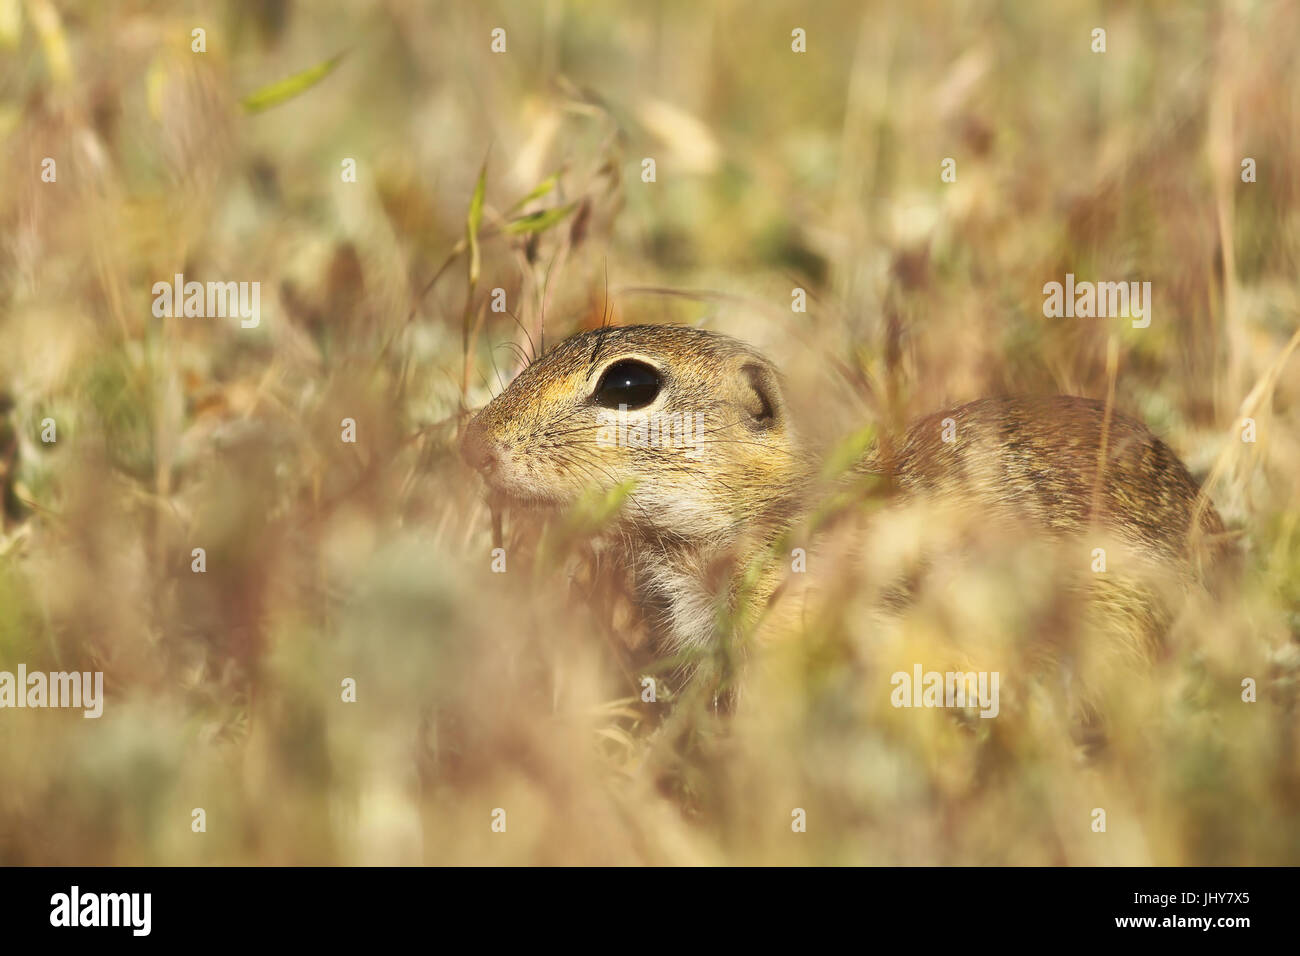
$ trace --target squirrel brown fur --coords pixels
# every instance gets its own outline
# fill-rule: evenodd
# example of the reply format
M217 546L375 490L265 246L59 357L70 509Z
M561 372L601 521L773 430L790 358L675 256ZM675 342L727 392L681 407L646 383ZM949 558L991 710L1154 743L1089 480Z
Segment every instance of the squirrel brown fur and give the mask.
M606 327L572 336L536 359L468 423L462 437L462 454L482 475L495 499L517 506L550 509L571 507L588 488L631 487L609 534L610 548L627 573L663 649L674 652L709 649L743 592L745 607L737 626L754 623L789 577L787 564L762 558L809 514L819 487L817 471L792 424L779 371L765 356L739 340L712 332L673 326ZM933 500L1015 526L1029 526L1046 539L1114 539L1181 582L1200 586L1231 558L1222 521L1176 454L1141 423L1092 398L985 398L920 418L897 435L885 435L848 477L875 477L901 501ZM653 393L645 406L615 412L611 402L624 393L640 400ZM1143 611L1134 616L1146 630L1159 630L1168 617ZM694 415L684 430L646 428L651 421L679 423ZM623 377L611 390L610 373Z

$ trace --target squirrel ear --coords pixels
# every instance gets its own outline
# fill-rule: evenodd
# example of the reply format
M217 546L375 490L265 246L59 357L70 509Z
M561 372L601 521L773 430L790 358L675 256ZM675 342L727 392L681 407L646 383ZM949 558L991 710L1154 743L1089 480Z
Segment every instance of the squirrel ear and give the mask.
M741 377L746 386L740 405L750 416L752 426L764 430L774 427L783 421L785 412L778 376L772 368L756 362L745 363L741 370Z

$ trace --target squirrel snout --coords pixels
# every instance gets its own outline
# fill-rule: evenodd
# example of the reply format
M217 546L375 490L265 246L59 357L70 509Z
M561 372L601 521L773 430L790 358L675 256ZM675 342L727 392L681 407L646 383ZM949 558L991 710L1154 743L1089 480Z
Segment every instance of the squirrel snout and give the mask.
M485 475L495 470L499 463L499 459L497 453L475 422L471 421L463 434L460 444L461 456L471 467Z

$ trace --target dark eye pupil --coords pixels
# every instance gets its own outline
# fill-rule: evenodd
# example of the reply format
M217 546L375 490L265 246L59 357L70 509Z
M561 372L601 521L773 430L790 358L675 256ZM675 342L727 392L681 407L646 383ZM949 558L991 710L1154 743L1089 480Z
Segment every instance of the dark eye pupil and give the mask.
M641 408L653 402L660 390L662 383L659 372L647 363L629 359L616 362L604 372L593 396L594 403L613 410L625 405L629 409Z

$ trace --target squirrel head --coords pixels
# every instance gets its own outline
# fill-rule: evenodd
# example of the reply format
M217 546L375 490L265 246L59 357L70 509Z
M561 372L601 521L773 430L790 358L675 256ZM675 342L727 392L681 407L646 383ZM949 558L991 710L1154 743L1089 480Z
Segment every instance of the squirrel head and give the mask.
M468 424L461 441L462 457L482 475L493 495L521 505L564 508L592 489L609 492L631 485L621 519L634 530L665 537L727 537L794 494L801 462L777 370L763 355L742 342L720 334L682 327L646 325L604 328L572 336L531 363Z

